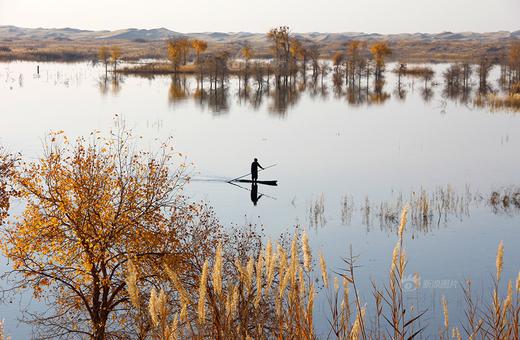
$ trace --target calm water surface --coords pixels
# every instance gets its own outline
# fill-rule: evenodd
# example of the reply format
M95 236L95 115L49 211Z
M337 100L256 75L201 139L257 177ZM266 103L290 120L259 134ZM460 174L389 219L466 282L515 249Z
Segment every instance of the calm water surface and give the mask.
M292 233L296 226L308 230L314 253L323 252L330 269L339 270L351 244L355 254L360 255L358 276L365 300L372 301L369 279L381 280L387 274L396 237L395 226L400 207L407 201L416 207L421 195L429 197L432 209L426 220L413 217L406 233L405 245L409 257L408 273L420 272L422 287L407 294L415 300L420 295L420 306L431 311L425 321L434 331L442 321L438 319L440 296L445 295L450 303L450 321L455 325L463 316L461 283L469 276L475 281L475 292L488 286L494 271L496 249L500 240L505 240L504 278L516 278L520 265L520 223L518 207L489 204L493 191L500 196L518 188L520 184L520 114L490 111L459 100L446 99L441 77L445 65L433 65L436 74L431 91L424 92L424 83L419 79L406 78L402 86L407 98L400 99L396 90L396 78L388 72L383 95L357 104L335 91L329 79L325 79L326 89L319 83L286 96L258 94L252 85L248 96L239 95L238 82L232 78L227 92L205 97L195 96L196 83L193 78L177 84L169 77L143 78L127 77L117 82L102 80L103 69L86 64L40 64L40 75L36 75L36 63L0 63L0 143L12 151L20 151L27 160L40 155L42 139L48 131L63 130L71 137L86 135L95 129L106 131L113 126L114 113L124 117L128 126L142 137L143 148L152 148L156 138L174 137L176 149L193 162L193 181L186 190L195 199L209 202L224 225L256 224L263 226L266 235L274 239L284 232ZM278 179L279 187L259 187L264 196L253 206L247 184L242 188L211 180L233 178L249 172L252 157L257 157L262 165L279 164L260 174L261 179ZM20 316L18 299L0 304L0 317L5 318L7 332L17 339L30 335L28 326L18 325L16 319ZM326 322L319 312L327 309L323 298L316 311L318 324L325 326ZM491 77L494 87L497 76L496 71Z

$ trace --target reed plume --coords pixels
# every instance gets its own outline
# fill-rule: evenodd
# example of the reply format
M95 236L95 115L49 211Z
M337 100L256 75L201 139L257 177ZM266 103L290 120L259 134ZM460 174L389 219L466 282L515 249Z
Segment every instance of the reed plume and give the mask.
M403 235L406 223L407 223L407 216L408 208L409 207L405 206L402 211L401 215L400 224L398 230L398 234L400 242L402 242L403 238Z
M261 251L258 256L258 259L256 265L256 293L257 293L255 298L254 303L255 308L257 308L259 304L262 294L262 281L263 273L264 261L263 256Z
M132 260L129 258L126 279L126 288L130 298L131 303L135 308L139 308L140 303L139 298L139 291L137 285L137 269Z
M320 253L320 265L323 282L325 287L328 288L328 275L326 263L322 253Z
M502 271L503 267L503 258L504 250L503 241L500 241L497 252L496 261L496 277L497 281L500 281Z
M448 331L449 327L449 317L448 304L446 299L443 295L442 298L442 303L444 319L444 326L446 331Z
M155 327L159 325L158 313L157 306L157 293L155 289L156 288L152 288L150 295L148 307L149 307L149 312L151 319L152 323Z
M215 292L219 295L223 294L222 293L222 246L220 242L219 241L215 255L214 266L212 274L213 287Z
M307 272L310 272L311 269L312 257L308 239L308 236L306 232L304 232L302 238L302 250L304 262L304 267Z
M200 278L199 289L198 314L199 323L202 324L204 323L206 314L206 296L207 290L208 268L208 261L207 259L204 263L202 271Z

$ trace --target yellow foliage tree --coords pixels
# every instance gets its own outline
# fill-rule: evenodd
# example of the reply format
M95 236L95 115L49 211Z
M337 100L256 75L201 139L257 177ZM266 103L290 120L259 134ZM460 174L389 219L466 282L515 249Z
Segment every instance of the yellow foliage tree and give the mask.
M248 43L246 43L241 50L241 53L245 61L245 65L244 76L246 82L247 82L249 66L249 62L253 57L253 50L250 44Z
M172 40L167 43L167 52L169 61L172 63L173 72L176 73L182 60L182 48L177 41Z
M17 179L21 197L26 203L24 212L14 223L5 229L2 239L2 250L14 268L7 274L14 282L14 288L27 288L32 290L36 298L51 304L52 308L33 320L47 337L67 334L101 340L111 337L125 338L127 330L124 319L130 304L126 288L124 268L130 258L141 271L140 282L144 285L155 277L156 269L166 264L177 270L186 270L191 258L203 257L204 251L213 243L207 240L218 225L210 212L200 205L187 203L181 194L185 176L183 163L174 170L170 165L174 160L170 146L164 143L158 155L142 152L134 152L130 133L122 130L105 140L98 134L92 134L91 141L79 139L73 144L61 133L52 133L47 141L44 154L39 161L24 165ZM208 229L198 230L200 225Z
M200 56L203 53L207 50L208 45L206 41L196 39L191 42L192 46L192 47L195 51L196 55L196 64L198 65L199 71L199 78L202 85L203 83L203 71Z
M370 49L375 61L375 71L376 81L381 79L385 64L385 58L393 52L391 50L386 42L379 42L373 44Z
M108 65L110 58L110 53L107 47L105 46L103 46L99 48L98 53L98 59L104 64L105 68L105 75L107 75L108 71Z
M192 46L195 51L196 55L196 63L199 64L200 64L200 57L201 53L204 53L207 49L208 45L206 41L196 39L191 42Z
M118 70L117 69L117 65L120 60L121 56L122 53L120 48L116 46L114 47L112 47L110 53L110 59L114 67L114 71Z

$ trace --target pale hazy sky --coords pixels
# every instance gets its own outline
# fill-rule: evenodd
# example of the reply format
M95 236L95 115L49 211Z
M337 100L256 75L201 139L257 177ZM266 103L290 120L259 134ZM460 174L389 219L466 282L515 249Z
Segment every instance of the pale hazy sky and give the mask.
M150 28L163 27L182 32L219 31L240 31L263 32L274 26L287 25L295 32L335 32L358 31L388 33L411 32L470 31L481 32L503 30L515 31L520 29L520 0L317 0L125 0L0 0L0 25L15 25L25 27L69 27L89 29Z

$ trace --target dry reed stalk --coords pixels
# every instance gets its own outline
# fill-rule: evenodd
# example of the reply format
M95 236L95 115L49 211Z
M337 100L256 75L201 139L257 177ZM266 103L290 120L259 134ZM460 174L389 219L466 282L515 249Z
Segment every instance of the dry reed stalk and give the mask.
M498 283L500 280L503 267L503 258L504 250L503 241L500 241L497 252L496 261L496 279Z
M139 298L139 291L137 285L138 276L137 275L137 269L132 260L129 258L126 279L126 285L128 294L130 298L131 303L134 308L139 308L140 303Z
M156 328L159 324L158 314L157 307L157 293L155 289L156 288L152 288L149 300L148 308L152 323Z
M214 266L212 274L213 290L214 288L215 293L220 296L222 293L222 246L220 242L219 241L215 255Z
M449 314L447 301L443 295L441 300L442 302L442 303L444 319L444 327L446 332L448 332L449 328Z
M323 282L325 287L328 288L328 275L326 263L322 253L320 253L320 265L322 277Z
M311 268L312 260L312 256L309 244L307 232L304 232L302 238L302 250L304 262L304 267L307 272L310 272Z
M207 292L208 270L208 260L206 260L203 266L199 284L199 295L198 306L197 310L198 318L200 324L204 324L206 315L206 296Z
M258 259L256 265L256 296L254 300L254 304L255 308L258 308L262 295L262 288L263 284L262 279L263 275L264 261L263 256L261 251L258 256Z
M352 327L349 337L350 340L358 340L362 331L362 320L364 319L365 313L365 308L362 308L360 314L359 312Z

